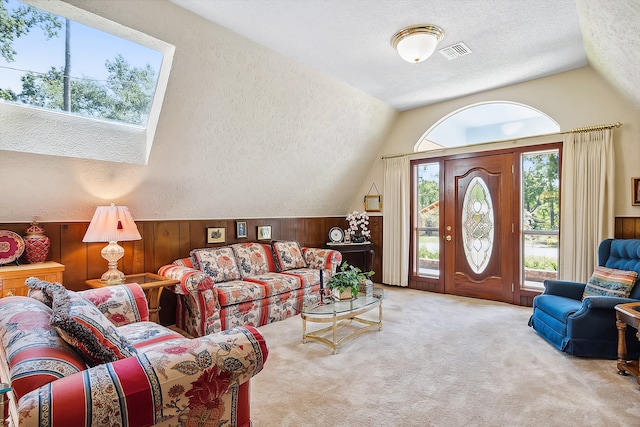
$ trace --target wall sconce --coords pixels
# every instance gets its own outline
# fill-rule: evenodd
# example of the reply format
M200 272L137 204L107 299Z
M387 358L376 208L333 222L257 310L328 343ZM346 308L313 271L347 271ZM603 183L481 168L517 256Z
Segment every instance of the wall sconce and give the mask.
M100 280L108 285L122 284L125 280L125 276L123 272L119 271L117 263L124 255L124 248L116 243L119 241L127 241L140 240L141 236L133 219L127 207L123 206L115 206L113 203L109 206L98 206L91 221L82 242L108 242L108 245L103 248L101 252L102 257L108 262L108 269L102 276Z

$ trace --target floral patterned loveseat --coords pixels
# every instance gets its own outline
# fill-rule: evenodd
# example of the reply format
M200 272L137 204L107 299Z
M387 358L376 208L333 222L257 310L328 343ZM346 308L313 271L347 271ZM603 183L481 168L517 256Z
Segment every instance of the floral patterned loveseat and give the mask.
M89 427L199 426L208 427L250 426L249 397L249 380L261 370L269 352L261 334L254 328L239 328L194 339L186 338L174 331L149 321L147 303L144 293L138 284L121 285L79 292L68 291L61 286L31 278L26 281L30 289L30 297L17 296L0 299L0 325L2 380L11 384L10 401L12 426Z
M177 293L176 326L195 337L246 325L257 327L293 316L299 311L304 296L319 291L321 279L326 283L342 260L341 253L332 249L302 248L297 241L273 241L269 244L250 242L227 246L191 250L189 258L182 258L160 268L157 274L181 281L178 285L169 289Z

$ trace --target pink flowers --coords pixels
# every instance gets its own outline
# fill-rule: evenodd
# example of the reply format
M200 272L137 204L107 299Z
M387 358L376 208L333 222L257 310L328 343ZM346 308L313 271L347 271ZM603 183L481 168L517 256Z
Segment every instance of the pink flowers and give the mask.
M218 264L227 268L230 268L233 264L233 263L230 257L225 255L223 255L217 258L217 260Z
M92 302L97 306L99 306L104 303L108 301L113 297L113 293L111 289L105 288L103 288L98 291L94 291L91 298Z
M174 346L162 348L161 351L165 354L178 355L187 353L193 350L199 346L199 340L191 340L191 342L182 341L180 344Z

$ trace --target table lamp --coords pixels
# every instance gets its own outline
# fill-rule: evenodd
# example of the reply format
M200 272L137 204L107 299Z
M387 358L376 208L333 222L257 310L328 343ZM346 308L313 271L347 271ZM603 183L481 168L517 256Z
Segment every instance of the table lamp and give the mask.
M108 270L102 275L100 280L106 284L111 285L124 283L125 279L124 273L118 270L118 262L124 255L124 248L116 243L119 241L127 241L140 240L141 236L133 219L127 207L123 206L115 206L113 203L109 206L98 206L91 221L82 242L108 242L108 245L103 248L101 252L102 257L108 262Z

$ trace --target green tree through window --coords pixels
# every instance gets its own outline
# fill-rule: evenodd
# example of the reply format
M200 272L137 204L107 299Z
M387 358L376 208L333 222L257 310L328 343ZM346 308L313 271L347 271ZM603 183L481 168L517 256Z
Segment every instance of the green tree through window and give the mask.
M0 99L55 110L67 111L87 117L114 120L137 125L145 126L151 106L156 85L157 75L156 69L149 62L142 66L132 66L123 53L118 53L112 58L106 59L102 65L106 78L102 79L90 76L75 77L70 73L71 65L81 61L83 55L73 56L73 35L76 31L85 35L88 30L96 38L111 36L100 31L22 3L16 0L0 0L0 53L4 62L0 61L0 71L9 69L25 73L20 76L21 87L0 87ZM9 66L20 58L22 52L16 48L16 40L34 35L40 29L47 40L65 39L59 59L59 65L52 64L46 72ZM158 52L139 46L139 48L149 51L148 57L152 59L158 68L162 55Z
M559 205L558 152L552 153L530 153L523 156L523 206L525 213L525 228L533 230L557 230L559 223L558 213Z
M523 248L522 273L525 285L534 288L540 288L544 280L557 278L559 254L559 150L522 153L522 168L522 241Z

